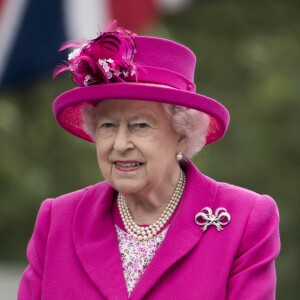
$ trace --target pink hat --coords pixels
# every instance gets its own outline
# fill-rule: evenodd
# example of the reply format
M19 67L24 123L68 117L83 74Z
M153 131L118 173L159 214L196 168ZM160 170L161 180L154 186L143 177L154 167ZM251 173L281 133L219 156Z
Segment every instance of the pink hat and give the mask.
M138 36L126 30L114 27L115 23L105 32L100 34L96 39L83 43L66 43L61 50L71 47L78 47L69 55L67 65L59 66L54 73L54 77L67 70L71 71L73 82L80 86L58 96L53 105L53 109L56 119L62 128L74 135L83 139L93 142L92 137L84 131L84 125L81 111L83 106L90 104L95 105L101 101L112 99L119 99L153 101L177 105L195 109L207 114L210 118L206 144L215 142L225 134L229 121L229 114L226 108L218 102L210 98L195 92L194 73L196 58L193 52L185 46L170 40L152 37Z

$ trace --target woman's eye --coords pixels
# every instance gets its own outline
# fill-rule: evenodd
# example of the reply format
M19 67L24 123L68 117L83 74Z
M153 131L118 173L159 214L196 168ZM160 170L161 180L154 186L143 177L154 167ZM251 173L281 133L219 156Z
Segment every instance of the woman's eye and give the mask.
M147 123L137 123L133 125L135 126L133 127L140 129L146 129L150 127Z
M100 125L100 128L108 129L113 128L117 127L116 126L116 124L107 122L108 123L104 123Z

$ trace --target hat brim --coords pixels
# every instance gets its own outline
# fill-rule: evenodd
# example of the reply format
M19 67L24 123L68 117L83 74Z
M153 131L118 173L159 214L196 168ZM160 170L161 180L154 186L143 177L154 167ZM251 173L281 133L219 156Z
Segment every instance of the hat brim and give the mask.
M93 139L83 130L83 121L81 113L82 106L88 103L95 105L99 102L106 100L115 99L152 101L156 102L173 104L190 108L203 112L210 116L210 123L207 137L206 144L212 143L222 138L227 130L230 118L229 113L225 107L217 101L201 94L153 85L129 83L112 83L108 84L102 84L75 88L64 93L58 96L54 102L53 107L53 111L56 119L60 126L70 133L78 137L93 143Z

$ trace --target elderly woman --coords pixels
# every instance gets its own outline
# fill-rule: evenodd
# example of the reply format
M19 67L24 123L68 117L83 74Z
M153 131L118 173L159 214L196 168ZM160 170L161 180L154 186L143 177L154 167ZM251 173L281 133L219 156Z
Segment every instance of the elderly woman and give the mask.
M39 212L33 234L28 247L29 264L22 277L19 292L19 299L211 299L274 299L276 282L275 259L279 252L278 211L275 203L270 197L228 184L217 182L199 172L190 159L206 145L217 141L225 134L229 121L229 115L226 109L217 101L196 93L193 81L195 62L195 56L188 48L172 41L158 38L138 36L124 29L111 27L95 39L82 43L67 43L62 48L77 47L69 56L67 64L58 68L54 75L69 70L75 83L81 86L61 94L54 103L54 113L59 124L68 132L78 137L95 143L99 166L105 181L72 193L44 201Z

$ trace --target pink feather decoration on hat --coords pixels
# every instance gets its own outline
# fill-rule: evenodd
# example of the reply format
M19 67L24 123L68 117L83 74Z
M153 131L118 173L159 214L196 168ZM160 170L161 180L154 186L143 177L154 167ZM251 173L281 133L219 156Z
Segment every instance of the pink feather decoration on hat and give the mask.
M59 65L54 69L53 76L54 78L63 72L70 71L74 83L79 86L85 86L97 84L124 81L135 78L136 68L133 62L136 47L134 39L136 35L130 31L118 26L117 21L113 21L107 28L105 32L100 33L98 37L92 40L70 41L63 43L58 51L61 51L70 48L76 48L68 55L68 61L64 61L64 63Z

